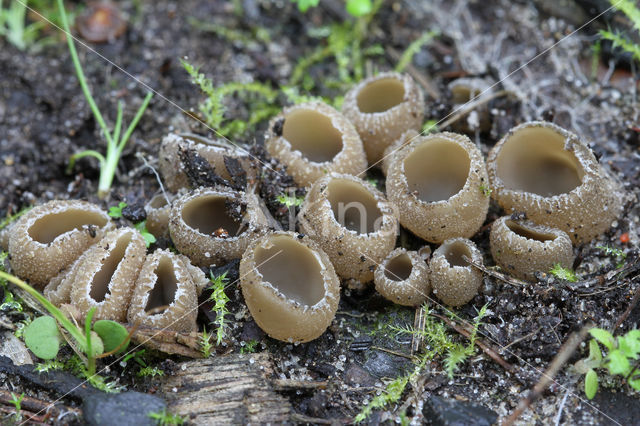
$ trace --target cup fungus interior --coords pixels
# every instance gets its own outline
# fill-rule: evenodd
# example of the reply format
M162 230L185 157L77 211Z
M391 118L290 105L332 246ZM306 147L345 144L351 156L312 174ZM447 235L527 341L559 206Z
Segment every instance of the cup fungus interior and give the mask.
M516 222L508 219L505 223L506 225L511 231L520 236L528 239L543 242L555 240L556 236L550 233L539 232L535 230L526 227Z
M409 190L414 193L421 200L427 202L434 202L446 200L456 194L464 187L470 171L470 159L466 150L454 142L444 139L433 139L416 147L413 151L409 153L404 162L404 168Z
M323 299L325 295L324 281L321 272L321 263L313 250L289 236L276 235L269 238L268 243L255 247L254 258L257 270L263 276L263 281L268 282L281 293L288 298L301 304L310 306L314 305Z
M385 266L385 270L384 273L386 277L394 281L403 281L407 279L411 274L413 266L410 257L405 253L401 253L388 261Z
M103 302L108 294L110 293L109 286L113 275L116 271L125 254L127 248L130 242L132 237L131 233L125 233L118 238L114 248L110 251L108 256L103 262L99 271L94 276L90 286L90 297L98 303Z
M331 161L343 148L343 141L341 132L334 127L329 117L317 111L310 109L299 109L291 112L287 115L283 126L282 133L283 137L290 143L292 148L302 153L304 157L311 161L319 163Z
M47 214L37 219L28 230L29 235L33 240L43 244L47 244L51 243L59 236L76 229L80 229L84 226L91 225L99 227L104 227L107 223L109 219L99 212L80 209L76 208L62 211L57 213Z
M473 89L469 86L465 84L460 84L451 88L452 100L454 104L463 104L469 101L478 96L482 92L478 89Z
M382 216L382 213L378 207L375 197L360 183L344 179L332 179L327 186L328 199L332 209L335 220L347 229L354 231L360 234L365 234L375 232L377 223Z
M149 204L150 207L154 209L159 209L164 207L168 205L168 203L165 197L161 195L157 195L152 198L152 199Z
M444 254L445 258L449 264L453 267L465 267L470 264L462 257L472 258L471 252L468 246L461 241L455 241L448 244L445 248Z
M374 81L366 85L359 93L357 97L357 104L360 111L364 113L376 113L386 111L403 102L405 91L403 81L392 77L390 78L385 78Z
M208 235L214 234L215 231L221 228L227 231L229 235L236 235L241 225L241 221L237 220L228 213L227 198L220 195L207 195L195 198L187 202L182 209L182 218L187 225L203 234Z
M497 174L507 189L518 190L537 194L545 197L557 195L569 192L580 185L584 175L584 171L574 154L564 149L565 137L552 129L541 127L527 127L519 130L509 137L504 143L497 157Z
M164 256L160 258L154 272L156 277L156 281L153 288L149 294L147 304L145 308L145 313L154 310L154 314L160 314L163 310L157 308L159 308L168 306L174 302L178 286L173 263L168 257Z

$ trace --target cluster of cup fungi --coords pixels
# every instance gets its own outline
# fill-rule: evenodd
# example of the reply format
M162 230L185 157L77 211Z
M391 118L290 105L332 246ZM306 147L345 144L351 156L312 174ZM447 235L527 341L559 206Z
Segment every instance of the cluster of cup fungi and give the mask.
M55 201L36 207L19 219L5 238L14 272L41 290L54 304L73 304L81 313L97 306L96 317L180 331L195 331L197 298L208 283L201 268L240 258L240 283L245 302L258 325L273 338L290 342L307 342L320 336L332 322L338 306L341 280L373 281L378 292L392 302L413 307L424 303L430 293L449 306L467 304L481 288L483 273L473 265L483 263L483 255L470 239L484 224L492 197L507 214L493 223L490 235L491 257L505 272L524 280L534 280L536 271L548 271L555 263L570 268L574 258L573 244L585 243L607 230L622 211L620 187L599 164L584 140L554 124L530 121L513 128L493 147L486 160L477 146L464 135L455 133L419 134L425 110L422 92L408 75L384 73L363 81L346 94L341 112L323 103L305 103L288 107L269 124L265 142L266 152L285 166L297 185L308 189L297 218L298 233L274 229L273 221L256 191L219 185L187 191L188 179L180 155L186 151L197 152L223 179L232 180L226 161L232 157L251 181L261 172L246 152L193 135L171 134L164 139L159 154L159 167L168 189L177 194L172 199L164 195L155 196L146 207L148 229L156 235L169 236L179 254L160 249L148 255L141 235L132 228L115 228L108 215L92 204L78 201ZM395 245L400 225L428 243L440 245L432 254L428 245L416 252ZM361 177L368 166L380 167L386 175L386 195ZM475 88L463 82L450 90L463 103Z

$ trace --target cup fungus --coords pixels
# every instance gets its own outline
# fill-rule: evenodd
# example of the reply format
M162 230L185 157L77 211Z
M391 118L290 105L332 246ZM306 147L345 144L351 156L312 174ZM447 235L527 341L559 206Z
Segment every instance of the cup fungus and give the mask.
M460 78L451 82L448 87L451 93L453 106L454 111L459 109L468 102L490 95L491 91L491 84L487 80L480 78ZM454 128L462 132L472 132L476 130L486 131L490 129L491 124L488 105L485 103L464 116L454 124Z
M246 303L255 321L267 334L276 339L289 342L308 342L320 336L332 322L338 307L340 287L339 280L328 257L316 243L306 236L282 231L269 234L253 241L244 254L240 264L240 276L242 292Z
M482 255L473 242L464 238L454 238L446 241L435 251L429 265L431 273L431 285L435 296L444 303L451 306L461 306L470 301L477 293L482 283L482 272L470 264L465 257L477 263L482 263Z
M508 216L500 218L493 223L490 235L490 241L491 251L494 261L506 271L519 278L531 281L536 281L534 273L538 271L548 272L556 263L566 268L571 268L574 260L572 243L568 235L563 231L543 225L539 225L527 220L515 220Z
M270 122L265 144L267 151L287 167L287 171L294 179L298 185L308 186L327 173L334 172L356 175L366 169L366 159L361 140L352 123L332 107L322 103L304 103L287 108Z
M180 332L191 332L196 330L197 304L197 289L205 278L203 272L190 266L189 260L185 256L176 255L168 250L160 250L148 255L143 265L136 282L127 316L130 323L152 328L165 329Z
M201 188L178 199L174 202L171 211L169 225L170 234L175 246L179 252L189 257L191 261L200 266L209 266L217 262L239 258L248 246L250 241L256 238L266 227L267 220L262 212L256 194L231 191L225 188Z
M414 139L418 137L420 133L414 129L410 129L405 132L395 141L388 146L384 151L382 159L380 163L380 167L383 174L387 175L390 164L394 161L394 156L397 154L405 147Z
M177 134L172 133L166 136L163 140L160 148L158 164L160 172L164 178L167 187L170 191L175 192L182 188L186 188L190 186L180 154L181 151L193 150L208 162L213 168L216 174L227 180L233 180L228 171L224 158L226 157L238 159L244 170L249 175L254 175L247 152L242 154L241 150L223 141L214 141L198 135L189 133Z
M421 90L409 75L388 72L363 80L346 94L342 109L344 114L355 126L362 140L369 164L373 164L381 158L386 147L398 139L402 133L409 129L418 131L421 127L424 114L424 100Z
M406 147L396 153L388 171L386 186L389 200L399 208L401 224L418 236L430 242L439 243L452 237L471 237L480 227L484 221L488 210L489 200L482 187L488 184L488 178L481 152L466 136L446 132L417 138Z
M397 304L408 306L417 306L423 303L426 299L430 291L429 268L424 259L416 251L408 251L403 248L395 248L376 269L374 280L376 290L387 299Z
M398 227L398 221L396 209L385 198L383 194L369 183L350 175L333 173L317 180L312 186L306 196L298 216L300 229L318 243L331 260L338 275L345 279L355 279L364 283L372 280L375 267L394 248Z
M32 285L40 290L55 276L68 266L84 252L89 246L100 240L106 231L111 229L113 225L108 215L96 205L82 201L51 201L35 207L24 215L13 225L8 245L8 250L11 256L11 266L15 274L21 278L29 280Z
M574 243L587 242L606 231L622 210L622 196L620 187L612 180L598 163L592 152L577 136L558 126L547 122L528 122L511 129L490 152L488 158L488 169L493 196L508 213L523 212L534 222L558 228L568 233Z
M156 194L145 206L145 210L147 215L146 224L147 230L156 237L166 236L168 233L169 218L171 210L171 204L164 194Z
M90 248L83 256L68 278L71 282L71 303L76 306L80 314L84 316L92 307L96 307L94 319L108 319L122 322L126 319L127 309L133 291L133 287L146 256L146 249L145 240L139 232L132 228L120 228L106 234L102 240Z

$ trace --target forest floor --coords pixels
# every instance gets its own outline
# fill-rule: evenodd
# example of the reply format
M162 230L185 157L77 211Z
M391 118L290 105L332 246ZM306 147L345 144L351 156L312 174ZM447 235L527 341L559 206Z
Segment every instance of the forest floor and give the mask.
M598 30L613 24L625 29L625 21L611 11L582 27L607 7L606 1L550 1L387 0L366 27L361 43L363 75L393 69L409 44L433 29L438 34L417 50L407 70L426 91L426 120L443 121L454 110L448 84L457 77L483 77L510 94L490 101L491 123L489 130L467 132L485 155L510 127L529 120L546 119L574 132L586 140L604 167L626 189L625 210L606 234L578 248L577 283L565 283L549 275L527 288L486 275L481 292L455 314L471 323L482 305L489 308L479 328L479 339L498 353L503 365L478 350L449 378L445 373L441 355L426 363L417 380L410 384L400 400L370 414L370 422L436 422L437 401L472 402L505 419L536 383L569 336L590 322L610 330L626 311L639 288L637 247L639 243L640 145L638 81L630 59L604 50L594 53ZM156 166L161 139L170 132L193 132L216 137L190 116L204 97L179 63L185 57L217 84L258 81L278 90L293 83L299 92L333 99L345 93L358 71L351 64L339 65L332 54L307 68L298 82L291 77L300 61L328 44L329 34L350 19L339 0L324 0L304 14L287 0L197 1L118 2L129 21L126 33L107 44L90 44L100 55L79 46L80 58L97 101L111 124L115 121L116 101L122 100L129 120L147 92L136 79L157 91L124 152L110 197L103 201L95 197L99 168L95 159L81 159L69 174L65 172L71 155L85 149L101 150L104 142L78 84L66 45L61 39L37 52L20 51L2 39L0 45L0 217L10 216L25 207L55 199L87 199L107 208L124 199L129 205L143 205L160 189L156 177L137 154ZM371 289L343 289L337 316L327 332L311 343L291 345L268 338L256 325L245 306L238 286L229 289L229 335L218 355L254 351L266 354L273 369L270 379L318 382L322 386L277 389L301 420L349 423L390 381L413 371L412 337L393 330L413 325L416 310L392 305ZM640 396L620 380L605 378L594 400L585 399L582 378L570 366L588 354L583 343L553 380L547 392L518 419L523 424L640 424ZM114 365L105 374L130 389L156 393L181 357L156 354L146 361L165 370L165 378L138 377L138 367ZM1 372L0 389L47 401L58 397L54 387L32 387L27 379ZM246 119L252 98L230 96L225 117ZM234 137L234 142L245 146L262 145L266 121ZM620 274L613 274L617 261L598 246L618 247L628 255ZM485 254L485 265L494 265L488 250L488 226L472 238ZM626 315L616 334L639 327L640 307ZM423 244L405 230L398 239L404 247L417 248ZM5 329L27 314L1 311ZM68 395L61 402L70 408L79 407L79 399ZM502 214L492 202L486 225ZM377 171L368 175L384 190L384 177ZM454 329L447 329L452 341L467 343ZM237 278L237 262L228 265L230 279ZM446 309L432 304L431 312L446 317ZM285 106L288 98L279 95L276 106ZM457 407L472 418L477 415Z

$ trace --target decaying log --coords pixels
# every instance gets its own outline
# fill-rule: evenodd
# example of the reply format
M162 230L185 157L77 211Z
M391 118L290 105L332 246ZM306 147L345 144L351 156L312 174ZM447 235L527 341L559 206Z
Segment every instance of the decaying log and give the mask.
M273 367L266 352L255 354L236 354L186 362L179 364L173 375L164 377L160 389L168 404L168 411L188 418L197 425L225 424L263 424L267 423L278 424L291 421L292 409L287 399L275 392L269 379L273 372Z

